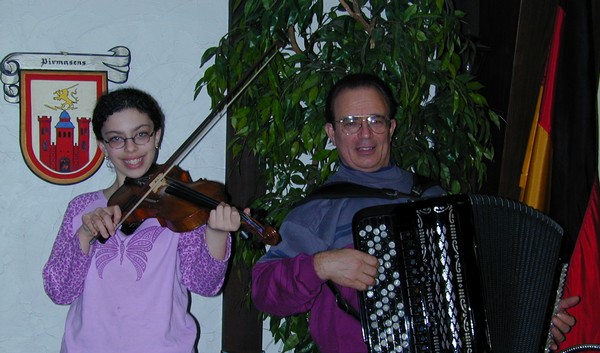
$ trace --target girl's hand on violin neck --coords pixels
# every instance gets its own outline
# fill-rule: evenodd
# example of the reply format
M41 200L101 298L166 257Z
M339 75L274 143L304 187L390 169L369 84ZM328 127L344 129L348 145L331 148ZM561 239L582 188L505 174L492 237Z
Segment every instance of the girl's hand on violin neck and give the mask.
M78 231L79 236L82 243L87 243L89 248L89 242L95 237L100 236L107 239L108 238L116 233L117 228L122 216L120 207L115 205L116 206L109 206L102 208L97 208L93 211L82 216L82 225ZM86 249L82 248L83 251L87 253Z
M222 260L225 258L227 251L227 233L239 230L241 222L241 217L238 210L224 203L220 203L215 209L211 210L207 221L206 234L206 239L207 245L212 256L216 259Z
M229 205L224 203L220 203L216 208L210 211L209 218L207 222L207 230L226 233L236 231L238 230L241 224L241 217L238 211L233 207Z

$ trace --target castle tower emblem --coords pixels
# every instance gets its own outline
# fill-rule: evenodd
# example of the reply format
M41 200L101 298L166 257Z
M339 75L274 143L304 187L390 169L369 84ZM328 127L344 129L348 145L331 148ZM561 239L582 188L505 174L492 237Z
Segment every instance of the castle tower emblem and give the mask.
M60 184L72 184L88 178L98 169L102 162L102 154L96 143L91 127L91 117L96 100L106 89L106 73L88 72L36 71L32 72L22 71L21 109L21 147L26 161L31 170L47 181Z

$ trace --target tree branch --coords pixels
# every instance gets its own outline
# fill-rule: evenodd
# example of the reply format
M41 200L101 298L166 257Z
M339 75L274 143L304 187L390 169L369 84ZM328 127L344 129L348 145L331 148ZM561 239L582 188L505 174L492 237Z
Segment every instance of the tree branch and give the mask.
M353 9L351 9L346 0L339 0L342 5L349 15L362 25L370 37L372 32L375 25L375 21L369 23L364 17L360 9L360 5L357 0L352 0ZM371 49L375 47L375 43L371 37L370 44Z
M293 51L298 54L302 54L303 52L299 46L296 39L295 30L293 26L289 26L287 30L288 38L289 41L291 45Z

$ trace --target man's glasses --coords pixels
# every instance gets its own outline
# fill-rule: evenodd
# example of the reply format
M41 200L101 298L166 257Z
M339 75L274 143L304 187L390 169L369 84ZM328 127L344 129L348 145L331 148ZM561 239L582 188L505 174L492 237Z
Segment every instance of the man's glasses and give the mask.
M136 133L133 137L126 138L119 136L114 136L107 140L102 140L109 145L112 149L119 149L123 148L126 144L126 140L131 140L137 145L144 145L149 142L150 138L156 133L153 131L150 133L144 131Z
M374 133L380 134L385 133L388 129L390 120L384 116L372 114L373 115L353 115L344 117L336 121L340 124L343 132L347 135L350 135L358 133L362 127L363 122L366 120L368 126L370 130Z

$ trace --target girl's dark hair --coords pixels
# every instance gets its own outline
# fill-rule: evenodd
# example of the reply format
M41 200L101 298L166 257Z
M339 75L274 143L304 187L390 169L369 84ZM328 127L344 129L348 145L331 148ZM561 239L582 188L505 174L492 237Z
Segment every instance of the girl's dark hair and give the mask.
M154 132L164 127L164 114L158 102L149 94L141 90L133 88L121 88L105 94L100 97L97 102L93 112L92 122L94 134L98 140L103 140L101 130L107 118L113 114L129 108L133 108L137 110L141 113L147 114L154 124Z
M380 92L386 103L388 110L390 119L394 119L396 112L397 104L390 88L382 79L374 75L366 73L356 73L345 76L332 87L327 96L325 116L328 123L334 124L335 115L334 108L335 101L341 92L347 89L352 89L369 87L375 89Z

